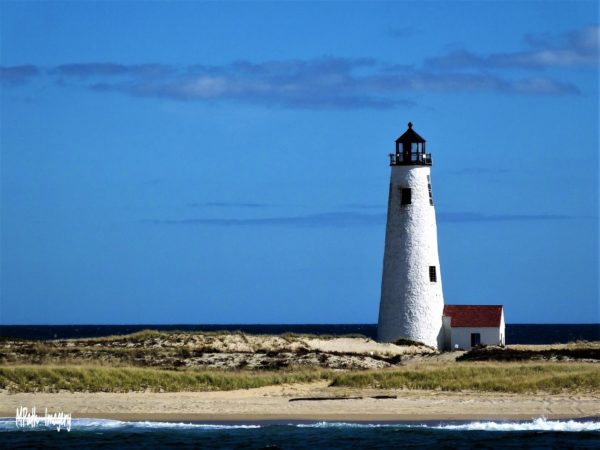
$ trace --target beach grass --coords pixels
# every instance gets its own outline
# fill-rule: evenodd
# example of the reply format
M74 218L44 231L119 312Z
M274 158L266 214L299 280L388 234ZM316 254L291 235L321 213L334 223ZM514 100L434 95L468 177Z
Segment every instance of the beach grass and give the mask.
M256 388L265 386L295 383L308 383L326 379L332 387L387 389L524 393L600 393L600 366L596 363L468 363L428 366L421 366L365 371L336 371L317 368L299 367L276 371L245 370L235 371L185 369L176 370L130 367L109 367L88 365L40 366L10 366L0 367L0 388L13 392L57 392L61 391L84 392L117 392L148 391L152 392L215 391Z
M57 392L61 391L82 392L124 392L141 391L164 392L199 391L219 391L256 388L266 386L293 383L307 383L331 378L330 371L319 369L306 369L302 368L284 371L229 371L207 370L171 370L131 367L114 367L73 365L71 366L22 366L0 367L0 389L6 389L10 392Z
M507 345L507 348L514 350L532 350L537 351L544 350L567 349L600 349L600 341L577 340L566 343L542 344L515 344Z
M410 368L357 372L351 372L336 374L331 381L331 386L355 388L400 389L418 389L452 391L502 392L511 393L538 393L585 392L600 393L600 365L596 363L554 363L550 362L538 363L464 363L441 366L419 366Z

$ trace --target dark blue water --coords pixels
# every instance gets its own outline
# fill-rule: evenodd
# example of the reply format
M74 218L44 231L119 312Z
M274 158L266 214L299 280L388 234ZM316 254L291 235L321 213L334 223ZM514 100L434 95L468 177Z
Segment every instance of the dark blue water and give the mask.
M301 333L338 335L353 334L361 334L376 339L377 326L373 324L267 324L233 324L225 325L203 324L196 325L182 324L165 325L155 324L143 324L141 325L0 325L0 336L43 340L47 339L96 337L131 333L147 329L160 330L204 331L237 330L252 334L264 334ZM542 344L565 343L580 340L595 341L600 340L600 324L506 324L506 344Z
M90 449L109 448L130 449L153 448L254 449L355 449L420 448L454 448L533 449L562 448L585 449L600 448L600 424L597 420L583 421L548 421L541 419L529 422L499 422L425 423L421 424L391 423L276 423L256 422L249 424L185 424L138 422L131 423L103 420L84 419L74 422L70 432L50 430L42 427L35 429L17 429L13 419L0 421L0 447L9 448Z

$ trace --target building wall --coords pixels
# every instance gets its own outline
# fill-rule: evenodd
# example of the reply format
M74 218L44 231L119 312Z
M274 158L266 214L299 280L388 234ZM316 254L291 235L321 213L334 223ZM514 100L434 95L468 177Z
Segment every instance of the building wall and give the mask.
M442 328L443 302L442 280L438 254L437 231L434 206L429 203L428 178L431 169L427 166L392 166L388 202L388 210L380 308L379 312L378 335L379 341L392 342L400 338L421 342L436 348L442 348L444 339ZM401 205L401 188L411 188L411 205ZM437 282L431 282L429 276L429 266L436 266Z
M486 345L504 345L504 327L460 327L458 328L451 328L450 349L455 349L458 344L458 348L467 350L471 348L471 333L480 333L481 337L481 344ZM502 340L500 335L502 332Z
M500 345L504 346L505 344L505 339L506 337L505 328L504 309L502 308L501 316L500 333L500 341L501 341Z

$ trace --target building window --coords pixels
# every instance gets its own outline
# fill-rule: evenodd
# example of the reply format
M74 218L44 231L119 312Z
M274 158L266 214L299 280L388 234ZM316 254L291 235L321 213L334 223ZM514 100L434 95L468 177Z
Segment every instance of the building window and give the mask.
M429 266L429 274L430 282L437 282L437 277L436 266Z
M428 181L428 185L429 201L430 205L434 206L433 205L432 190L429 174L427 177Z
M401 193L401 205L406 205L411 204L411 195L412 193L410 188L402 188Z

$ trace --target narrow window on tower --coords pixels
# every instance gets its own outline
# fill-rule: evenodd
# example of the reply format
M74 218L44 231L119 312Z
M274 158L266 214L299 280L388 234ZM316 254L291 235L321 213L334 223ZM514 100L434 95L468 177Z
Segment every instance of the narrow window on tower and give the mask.
M430 282L437 282L437 279L436 266L429 266L429 274Z
M409 188L402 188L401 193L401 205L406 205L411 204L411 189Z
M427 177L428 181L428 187L429 199L430 205L434 206L433 205L432 190L429 174Z

